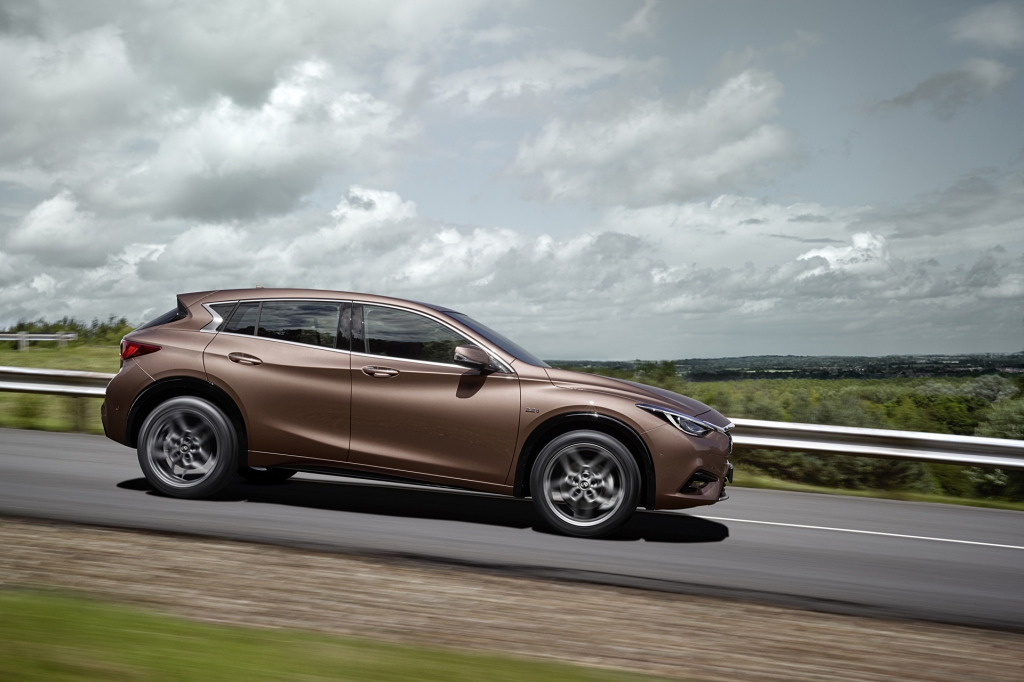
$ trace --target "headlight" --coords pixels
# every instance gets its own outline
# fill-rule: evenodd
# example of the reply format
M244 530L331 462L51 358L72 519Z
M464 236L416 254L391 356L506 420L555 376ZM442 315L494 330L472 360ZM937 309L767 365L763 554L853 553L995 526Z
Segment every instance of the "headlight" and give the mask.
M637 407L660 417L680 430L689 435L702 438L712 431L725 434L734 426L731 422L725 427L720 427L686 414L668 408L642 403L638 403Z

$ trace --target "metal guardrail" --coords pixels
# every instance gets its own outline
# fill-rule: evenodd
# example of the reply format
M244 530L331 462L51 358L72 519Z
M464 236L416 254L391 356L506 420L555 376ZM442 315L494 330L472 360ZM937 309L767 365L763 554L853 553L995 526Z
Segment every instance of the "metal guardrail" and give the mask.
M889 458L964 465L1024 469L1024 441L930 433L766 421L736 418L732 420L736 426L732 433L735 448L762 449ZM0 367L0 392L40 393L79 397L104 397L106 386L115 375L102 373L10 367Z
M68 340L77 340L77 334L69 332L54 333L52 334L27 332L11 332L9 333L0 333L0 340L5 340L18 341L18 350L23 350L27 348L30 341L56 341L60 347L66 346Z
M107 385L115 375L103 373L0 366L0 392L38 393L80 397L104 397Z
M732 419L736 426L732 433L735 447L747 449L761 449L836 454L910 460L963 465L1024 469L1024 441L1018 440L944 434L767 421L746 419Z

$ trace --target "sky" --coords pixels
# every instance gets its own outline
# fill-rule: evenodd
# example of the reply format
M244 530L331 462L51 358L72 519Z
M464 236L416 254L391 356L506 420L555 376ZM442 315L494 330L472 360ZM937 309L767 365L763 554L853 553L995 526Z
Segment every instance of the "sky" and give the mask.
M258 285L322 288L383 294L446 305L476 317L547 359L650 359L775 354L848 355L1012 352L1024 349L1024 2L762 2L638 0L556 2L451 0L339 1L3 1L0 17L0 327L22 319L124 316L137 323L172 308L177 293Z

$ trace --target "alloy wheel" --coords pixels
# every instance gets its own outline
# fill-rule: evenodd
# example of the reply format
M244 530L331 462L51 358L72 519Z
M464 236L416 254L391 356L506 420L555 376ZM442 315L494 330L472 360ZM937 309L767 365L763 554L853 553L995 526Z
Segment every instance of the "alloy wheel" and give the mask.
M545 500L553 512L567 523L581 527L598 525L613 515L622 505L624 498L623 473L617 460L612 453L601 445L590 443L573 443L560 450L548 462L543 474Z

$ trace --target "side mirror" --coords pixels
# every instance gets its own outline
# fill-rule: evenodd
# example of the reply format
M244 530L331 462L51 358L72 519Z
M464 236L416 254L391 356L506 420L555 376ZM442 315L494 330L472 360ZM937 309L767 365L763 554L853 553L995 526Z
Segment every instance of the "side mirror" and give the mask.
M493 371L490 358L486 351L476 346L465 345L454 348L454 363L463 366L479 370L482 372Z

